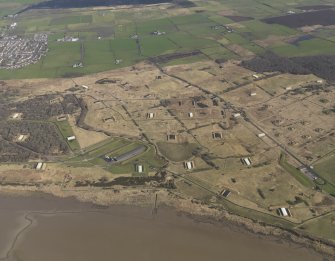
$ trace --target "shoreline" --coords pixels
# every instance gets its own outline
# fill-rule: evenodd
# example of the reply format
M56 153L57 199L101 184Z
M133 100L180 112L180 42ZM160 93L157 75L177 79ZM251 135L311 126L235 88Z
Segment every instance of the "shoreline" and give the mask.
M299 231L287 229L254 221L250 219L236 215L225 210L216 208L212 206L203 204L195 200L173 196L167 191L156 191L156 193L144 193L139 201L138 194L126 199L121 196L118 198L110 198L107 200L99 195L78 195L78 193L65 193L59 190L48 191L38 190L20 190L6 189L0 188L0 196L4 195L24 197L29 197L39 195L37 194L46 195L61 200L73 200L83 204L92 204L92 212L98 212L111 207L129 207L133 206L143 208L152 209L153 203L153 195L157 193L159 198L166 197L168 200L160 200L158 204L158 212L160 208L170 208L178 215L184 216L196 222L211 224L214 226L225 226L236 231L259 237L265 240L269 239L274 242L291 244L291 243L325 256L325 258L335 258L335 242L333 242L310 235L307 235ZM31 226L33 222L21 228L16 235L9 251L6 252L10 253L14 249L19 237ZM24 213L24 217L34 213L34 211ZM58 213L56 210L54 213Z

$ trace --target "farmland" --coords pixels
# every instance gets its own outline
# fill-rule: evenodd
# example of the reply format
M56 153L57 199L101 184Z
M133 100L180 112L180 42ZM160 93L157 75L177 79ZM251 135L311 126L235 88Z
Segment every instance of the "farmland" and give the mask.
M126 67L161 55L194 51L201 51L197 57L169 61L166 65L185 63L202 60L217 60L242 59L249 56L262 54L265 50L270 50L280 55L287 56L296 56L330 54L335 54L335 45L330 38L320 36L323 31L331 30L328 23L314 29L310 26L321 23L313 17L327 18L332 9L322 10L316 12L327 12L323 15L317 15L313 13L301 13L300 5L296 2L296 7L287 6L283 3L268 3L273 8L253 4L250 11L245 5L243 1L234 2L228 1L214 9L211 2L200 2L187 9L171 3L160 6L159 11L157 6L133 6L134 13L123 7L111 9L108 7L95 10L88 7L80 9L66 7L66 12L56 9L30 9L20 13L17 17L13 18L6 17L2 19L0 25L6 26L15 21L18 26L10 32L28 38L37 33L47 33L49 52L37 63L18 70L0 70L0 77L5 78L74 77L97 72ZM316 38L299 42L298 46L290 43L290 39L301 36L306 33L304 28L309 26L313 29L307 32ZM293 20L292 24L273 23L283 15L289 16ZM78 38L78 42L56 42L65 35ZM14 10L19 11L24 9L30 2L23 2L13 5ZM281 40L265 48L262 43L276 37ZM234 15L230 8L237 8L239 14ZM294 25L295 18L305 24ZM76 63L83 63L82 67L72 68ZM288 12L294 10L295 14L287 15L284 11ZM253 12L253 17L245 15L249 12ZM306 21L299 19L299 15L305 17Z

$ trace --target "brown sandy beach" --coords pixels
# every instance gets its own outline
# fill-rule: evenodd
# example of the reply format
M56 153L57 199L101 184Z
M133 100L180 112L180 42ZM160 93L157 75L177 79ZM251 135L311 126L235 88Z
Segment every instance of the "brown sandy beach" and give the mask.
M260 237L254 234L248 233L237 226L226 224L213 224L198 222L167 207L160 206L156 215L152 215L151 207L145 208L126 206L113 206L102 208L90 203L82 203L70 198L65 199L57 198L44 194L33 194L28 197L6 196L1 194L0 201L0 230L6 233L1 233L0 240L1 260L22 260L26 261L53 260L134 260L220 260L227 258L231 260L282 260L323 260L322 255L297 245L274 239ZM8 252L9 250L9 258L4 258Z

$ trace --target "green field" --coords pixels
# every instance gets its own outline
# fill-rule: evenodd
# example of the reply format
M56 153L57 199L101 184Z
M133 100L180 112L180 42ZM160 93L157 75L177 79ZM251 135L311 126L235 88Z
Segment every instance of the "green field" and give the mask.
M75 136L74 135L73 131L69 123L65 120L66 121L55 121L54 123L57 127L58 129L61 133L64 138L71 149L73 151L75 151L80 150L80 146L77 140L69 141L67 141L67 137L71 136Z
M291 57L300 56L309 56L325 54L335 54L335 43L327 40L319 39L315 39L307 40L299 42L297 45L287 44L279 46L272 48L273 51L279 55Z
M162 167L165 163L162 159L157 156L155 150L152 146L146 146L147 148L144 152L126 161L115 164L111 164L104 160L104 156L116 157L132 150L143 144L138 142L134 142L124 139L114 139L112 140L108 140L95 145L88 148L83 153L76 156L66 161L66 165L67 164L71 166L80 167L99 166L115 174L127 174L131 173L136 175L135 168L136 164L142 164L144 168L143 175L147 175L150 170L154 169L158 169Z
M157 144L159 150L167 159L178 162L179 161L183 161L188 159L192 157L193 156L192 151L197 148L197 144L192 143L187 143L179 144L164 142L160 142Z
M294 9L295 3L289 5L284 1L267 0L264 4L255 1L243 0L222 0L215 4L208 2L197 2L198 7L187 9L187 14L179 14L178 10L185 11L176 7L176 12L169 8L137 8L135 13L130 9L100 10L88 9L67 9L65 13L61 10L33 10L21 14L16 19L18 25L14 32L19 35L30 37L39 32L47 32L49 36L49 52L36 64L17 70L0 70L0 79L72 77L129 66L152 57L170 53L200 50L204 55L168 61L164 66L206 60L222 59L226 60L244 58L226 49L230 45L237 45L256 54L260 54L267 50L254 41L266 39L271 36L288 37L301 35L300 31L276 24L267 24L259 20L266 17L284 14L286 10ZM297 56L323 54L335 54L334 29L319 30L314 34L321 37L300 42L296 45L287 44L283 41L279 44L273 43L267 48L283 56ZM10 3L6 0L0 0L0 16L12 13L21 9L38 0L16 0ZM235 22L220 12L231 9L243 16L253 16L248 21ZM56 38L61 38L65 35L80 38L80 42L72 43L64 43L56 42ZM84 68L71 68L74 64L83 61ZM229 25L234 29L234 33L227 32L223 25ZM4 19L0 21L0 25L5 26L12 21ZM159 36L151 35L155 31L165 32ZM317 1L305 0L304 4L311 4ZM138 42L131 36L135 35L139 37Z
M335 225L334 227L335 219L335 213L333 212L332 212L328 214L306 222L301 226L299 228L318 236L324 238L330 239L335 241Z
M321 176L328 180L334 184L335 184L335 160L334 155L333 155L329 157L323 160L322 160L316 164L314 166L315 171Z
M66 25L70 24L87 23L91 23L92 21L92 16L90 15L81 15L83 16L79 16L61 17L52 19L50 23L50 26L57 25Z
M314 185L312 181L308 178L299 170L287 162L286 157L286 156L283 152L280 156L279 163L283 168L284 169L289 173L298 181L304 186L312 188Z

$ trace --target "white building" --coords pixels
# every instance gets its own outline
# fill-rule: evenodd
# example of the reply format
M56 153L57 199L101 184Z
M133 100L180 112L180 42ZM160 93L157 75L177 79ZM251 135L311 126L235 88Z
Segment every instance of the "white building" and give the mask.
M188 113L189 118L193 118L194 116L195 115L191 112Z
M36 166L36 170L41 170L43 167L43 163L42 162L38 162Z
M241 116L241 114L239 113L234 113L233 116L235 118L237 118Z
M184 163L185 168L188 170L190 170L194 168L194 163L192 161L188 161Z
M136 165L136 170L138 173L142 173L143 171L143 165Z
M74 136L69 136L68 138L67 136L67 141L71 141L76 140L76 137Z
M19 118L20 114L21 113L14 113L12 116L13 119L15 119Z
M155 117L155 113L151 112L147 114L147 118L152 119Z
M251 164L251 162L250 158L242 158L241 160L243 164L247 165L248 166L252 165Z
M257 136L260 138L267 136L264 134L266 133L259 133Z
M256 92L252 92L251 91L250 96L256 96Z
M286 217L291 216L291 214L289 210L290 209L284 208L278 208L277 210L279 215Z

